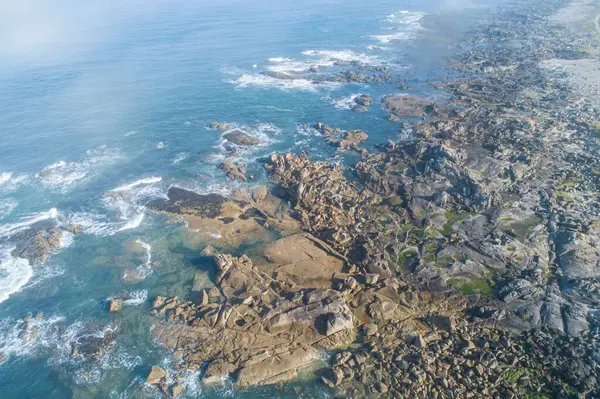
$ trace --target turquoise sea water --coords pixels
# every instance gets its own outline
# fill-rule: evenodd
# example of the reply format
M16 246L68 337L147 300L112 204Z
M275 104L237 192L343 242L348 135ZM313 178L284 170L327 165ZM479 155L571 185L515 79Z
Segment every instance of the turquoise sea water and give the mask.
M363 129L369 133L368 148L396 137L401 125L388 121L378 105L384 93L415 93L444 98L430 83L443 75L442 61L459 48L465 30L493 9L483 2L397 1L219 1L162 1L48 2L39 0L0 6L0 320L0 349L8 358L0 367L0 398L149 397L160 395L142 382L152 364L173 367L166 352L153 342L149 331L154 319L148 313L150 299L157 295L188 295L196 271L206 269L197 256L203 240L188 236L185 227L145 211L143 204L165 194L171 184L201 192L226 192L236 187L216 168L226 155L220 132L207 127L214 120L236 125L264 141L264 146L236 155L260 181L265 177L258 159L274 151L306 151L314 158L350 163L355 155L338 155L308 126L318 121L346 129ZM85 226L84 234L64 237L64 247L43 264L32 266L10 256L10 238L37 221L52 219L63 225L75 223ZM393 82L382 84L335 84L307 79L281 80L260 74L265 71L303 74L312 66L319 65L318 77L328 77L349 66L333 65L336 60L392 68ZM190 373L185 381L188 397L253 397L296 396L295 386L311 396L327 396L327 391L310 382L292 384L283 390L265 388L236 393L228 384L211 388L200 387L197 373ZM70 355L72 346L83 336L103 333L114 329L117 346L98 361L73 360ZM361 92L373 96L375 103L367 113L357 113L348 109L349 98ZM24 315L43 311L44 317L33 322L38 336L28 341L19 336ZM108 314L106 299L118 295L130 297L122 313Z

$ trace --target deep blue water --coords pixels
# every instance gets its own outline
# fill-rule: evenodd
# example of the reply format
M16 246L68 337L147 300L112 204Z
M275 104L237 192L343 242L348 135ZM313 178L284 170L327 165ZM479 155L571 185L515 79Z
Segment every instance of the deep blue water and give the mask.
M99 2L31 0L17 5L0 5L0 251L2 258L0 289L0 349L9 357L0 367L0 398L146 397L158 394L141 383L152 363L171 367L168 354L153 342L148 331L154 319L148 314L149 300L157 294L187 296L196 270L204 270L196 256L203 240L188 236L185 227L147 213L142 206L149 199L162 195L174 184L201 192L226 192L236 186L216 169L226 152L219 146L222 132L207 128L213 120L233 124L262 139L266 145L237 156L260 181L264 178L259 158L275 151L305 151L315 158L348 163L357 155L336 153L315 132L302 126L320 121L345 129L362 129L370 133L367 149L397 135L401 125L388 121L379 106L382 95L402 92L444 97L429 82L441 76L444 58L455 52L465 30L489 9L479 2L401 1L217 1L112 1ZM87 228L44 264L34 267L10 256L10 237L35 220L53 219L62 225L78 223ZM395 81L384 84L316 84L308 80L278 80L259 74L268 69L291 72L320 64L319 75L328 76L343 68L332 64L336 59L391 67ZM115 328L118 347L99 362L79 362L69 356L77 335ZM186 394L191 397L260 396L286 395L270 387L243 393L232 391L227 384L214 388L200 388L197 374L189 373ZM43 312L36 338L26 342L17 336L25 314ZM345 108L343 99L360 92L372 95L376 103L366 113L357 113ZM112 316L104 307L107 298L125 293L136 296L122 312ZM327 396L326 391L311 383L297 383L312 396ZM116 202L110 191L128 194ZM398 80L408 82L409 90L397 88Z

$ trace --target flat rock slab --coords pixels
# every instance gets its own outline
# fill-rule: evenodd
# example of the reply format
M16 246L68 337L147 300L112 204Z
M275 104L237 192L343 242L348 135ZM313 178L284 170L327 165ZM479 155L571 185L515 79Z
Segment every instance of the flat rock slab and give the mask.
M301 234L295 234L261 246L258 250L259 254L277 266L257 265L257 267L278 273L278 278L285 278L294 283L304 287L321 288L326 288L331 286L331 279L334 274L342 272L344 261L328 252L319 246L313 241Z
M240 370L237 381L240 386L248 386L264 384L271 384L287 380L294 377L300 369L310 366L317 356L317 351L309 347L301 347L301 348L289 350L245 367Z

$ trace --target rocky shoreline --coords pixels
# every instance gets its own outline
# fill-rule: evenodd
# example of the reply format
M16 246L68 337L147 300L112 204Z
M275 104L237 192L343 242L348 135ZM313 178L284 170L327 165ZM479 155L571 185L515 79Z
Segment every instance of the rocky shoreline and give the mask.
M197 273L190 294L184 298L161 296L152 299L153 337L172 354L178 370L202 371L202 384L211 385L228 379L241 389L259 385L281 384L299 378L316 378L336 397L448 398L589 398L600 397L598 314L600 302L600 205L599 108L589 93L547 67L548 60L570 64L589 55L580 51L594 33L573 32L557 23L554 15L567 1L516 4L493 21L484 21L468 34L470 45L447 62L456 76L435 84L448 98L442 102L413 95L386 95L379 104L391 121L402 121L405 134L370 151L363 148L369 133L359 129L343 130L315 120L314 129L339 151L355 151L361 158L350 167L312 159L306 154L274 154L263 161L270 185L244 185L230 196L202 195L172 186L166 196L145 205L151 210L185 222L191 233L213 232L200 256L214 265L211 273ZM51 226L33 229L20 237L14 254L38 264L59 248L63 232L78 233L80 226ZM172 398L184 393L176 372L173 376L158 365L149 370L146 382ZM348 71L331 80L349 82L389 82L393 78L388 68L372 69L363 73ZM261 141L216 121L209 127L223 131L233 156L237 147L259 146ZM114 341L112 332L73 346L73 357L95 357ZM218 168L231 179L244 183L253 180L243 165L226 159ZM376 105L377 100L363 93L351 108L361 112ZM112 298L106 308L115 315L122 310L122 298ZM24 322L24 337L32 329ZM292 79L279 73L272 78Z
M534 9L521 7L522 20L503 18L472 31L472 42L487 43L457 55L451 65L458 72L479 76L438 83L451 98L443 104L412 96L386 96L382 105L392 120L402 119L412 130L411 138L390 142L371 153L358 147L368 136L360 130L344 131L317 122L315 129L341 150L355 149L362 158L348 170L327 162L313 162L304 154L273 155L264 162L274 185L242 191L207 211L201 195L182 213L231 225L236 235L261 230L272 239L231 256L219 238L203 255L215 257L215 287L198 290L192 300L157 297L152 311L159 319L154 333L158 341L175 353L181 368L204 370L203 383L210 384L230 378L240 387L284 382L312 369L335 396L362 397L366 395L433 398L508 397L597 397L600 393L596 358L598 348L596 314L600 268L598 201L600 160L597 156L596 108L538 65L544 60L569 55L578 42L565 33L558 41L543 23L561 2ZM221 168L233 179L246 179L235 165L226 164ZM521 48L507 52L502 45L519 36ZM239 210L223 218L228 201ZM166 393L172 392L163 379L153 380ZM324 349L329 355L325 366L317 360Z

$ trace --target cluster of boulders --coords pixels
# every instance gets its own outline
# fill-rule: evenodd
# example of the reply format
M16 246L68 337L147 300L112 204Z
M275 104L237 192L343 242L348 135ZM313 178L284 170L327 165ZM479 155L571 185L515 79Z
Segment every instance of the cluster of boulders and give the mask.
M187 301L183 302L176 298L157 297L153 304L153 313L171 324L158 324L154 331L156 338L167 347L176 351L180 357L180 368L199 370L204 364L209 363L202 381L208 384L231 378L240 386L276 383L294 378L298 372L314 366L319 349L329 349L346 345L353 341L356 333L353 316L348 305L340 294L333 290L319 287L330 283L326 277L317 278L319 264L311 257L297 258L299 270L286 272L284 268L275 273L271 270L277 266L270 263L255 265L246 255L238 258L218 253L215 257L217 287L203 292L196 302ZM263 248L265 255L274 250L273 256L290 256L294 248L286 245L281 248ZM326 258L331 256L314 246L311 254ZM341 261L330 259L332 271L340 271ZM300 235L297 239L298 245L311 246ZM292 282L301 278L306 285L299 287ZM288 278L281 278L278 274L286 274Z
M177 376L175 376L175 382L170 384L169 384L167 371L162 368L158 366L152 366L150 371L145 380L147 384L157 386L161 392L165 395L169 397L176 397L183 393L183 386L180 381L177 380Z
M547 331L514 335L486 328L469 327L450 318L431 318L432 324L444 323L425 334L407 334L392 326L388 326L382 331L363 329L363 346L359 350L341 351L332 356L331 367L321 372L322 381L333 389L341 397L361 397L367 394L398 398L467 398L490 397L516 398L531 397L577 397L582 394L592 397L598 394L598 372L595 357L597 341L587 338L570 339Z
M541 22L556 5L551 2L535 9L523 4L527 19L502 18L475 28L473 43L507 43L520 37L522 47L475 46L455 57L451 67L462 73L477 73L478 77L454 79L436 85L448 95L442 103L412 95L384 96L382 106L391 120L402 120L410 133L371 152L358 148L369 137L362 130L342 130L318 123L314 126L333 146L361 151L361 159L349 170L328 162L313 162L304 154L271 155L264 163L275 185L276 200L256 200L251 193L231 199L198 197L169 193L169 199L149 206L157 210L201 218L203 226L217 226L221 232L245 219L278 232L244 248L245 255L233 256L216 239L209 255L215 257L215 287L194 287L195 297L188 300L158 297L152 312L160 319L154 331L159 342L176 352L181 367L195 369L208 362L204 383L213 383L228 377L240 386L278 383L295 377L300 371L318 367L317 350L327 349L335 352L328 367L318 372L322 382L343 397L361 397L365 395L414 398L537 397L598 397L596 310L600 303L600 208L596 197L600 186L600 160L595 154L599 112L562 84L552 81L537 63L545 57L576 53L566 38L554 36ZM356 66L329 80L351 82L387 81L387 71ZM254 145L238 132L223 138L237 145ZM238 166L230 162L222 168L233 178L239 178ZM370 96L359 96L354 100L358 108L372 105Z
M344 131L338 128L332 128L325 124L318 122L320 123L315 124L315 129L325 136L327 143L337 146L339 149L346 150L351 149L360 152L359 145L363 144L368 138L368 134L361 130L354 130Z
M350 109L356 112L366 112L373 103L373 101L372 97L366 94L359 94L353 98L353 102L350 106Z

